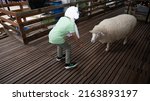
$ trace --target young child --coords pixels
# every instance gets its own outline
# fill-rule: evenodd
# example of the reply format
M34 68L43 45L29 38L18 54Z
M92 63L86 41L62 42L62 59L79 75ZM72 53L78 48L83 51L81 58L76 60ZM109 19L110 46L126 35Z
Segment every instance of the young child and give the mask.
M79 33L77 27L75 23L75 20L79 18L79 15L78 8L74 6L72 6L68 8L65 13L65 16L60 18L56 24L50 32L49 35L49 42L52 44L57 45L57 56L56 60L59 61L60 61L65 58L65 68L68 69L73 68L77 66L77 63L72 63L71 60L71 46L69 42L66 40L69 38L74 40L79 41L79 36L80 38ZM65 49L65 54L63 54L63 49Z

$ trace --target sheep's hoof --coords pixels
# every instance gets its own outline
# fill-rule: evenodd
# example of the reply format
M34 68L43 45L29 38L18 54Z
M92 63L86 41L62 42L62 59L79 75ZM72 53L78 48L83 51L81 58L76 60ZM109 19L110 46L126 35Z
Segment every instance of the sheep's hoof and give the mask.
M123 44L124 45L128 42L126 41L124 41Z
M107 52L110 50L107 48L104 50Z
M123 42L123 44L124 46L127 42L127 37L126 37Z

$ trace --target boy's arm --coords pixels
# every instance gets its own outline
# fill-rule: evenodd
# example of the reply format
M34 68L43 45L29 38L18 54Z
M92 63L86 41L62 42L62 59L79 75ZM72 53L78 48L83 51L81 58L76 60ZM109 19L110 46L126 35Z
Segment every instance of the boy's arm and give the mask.
M77 41L80 46L82 46L82 40L81 42L80 38L77 38L79 37L75 34L77 33L71 33L69 34L73 35L68 38L71 40Z
M67 35L70 41L79 41L78 35L77 37L75 31L74 33L70 33Z
M70 38L75 41L78 41L79 39L76 35L76 33L70 33L72 36Z

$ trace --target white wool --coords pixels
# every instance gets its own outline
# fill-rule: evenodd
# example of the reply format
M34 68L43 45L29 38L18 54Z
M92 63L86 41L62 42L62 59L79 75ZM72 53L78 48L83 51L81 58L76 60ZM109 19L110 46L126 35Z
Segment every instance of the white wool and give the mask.
M106 19L102 21L97 25L94 27L92 31L90 31L91 33L100 34L98 35L99 37L99 41L103 43L111 43L117 40L119 40L128 36L129 33L131 33L136 25L137 21L135 17L131 15L127 14L123 14L110 18ZM103 34L103 35L101 34L102 32Z
M79 18L79 12L77 7L73 6L69 7L65 12L65 16L69 17L75 24L75 27L76 35L79 39L80 37L79 32L77 26L75 22L75 20ZM68 36L71 36L69 33Z

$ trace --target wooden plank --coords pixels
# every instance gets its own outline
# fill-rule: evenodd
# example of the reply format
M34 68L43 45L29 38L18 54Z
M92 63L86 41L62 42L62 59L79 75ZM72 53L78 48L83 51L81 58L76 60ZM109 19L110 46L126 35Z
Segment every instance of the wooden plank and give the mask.
M42 55L42 56L35 60L38 60L36 61L31 62L33 61L31 61L28 65L29 68L23 67L19 69L15 75L14 76L13 74L14 78L7 78L9 79L5 78L6 81L4 82L9 83L13 82L13 83L17 82L17 80L24 77L25 76L26 76L31 73L31 72L36 70L37 68L38 70L38 66L43 66L41 65L45 64L45 61L48 61L49 57L45 56L47 55ZM12 76L10 75L9 75L10 77ZM33 68L30 68L31 67Z
M16 13L14 12L8 11L0 8L0 12L5 14L8 15L12 16L16 16Z
M29 3L25 2L11 2L13 3L4 4L0 5L0 7L5 7L16 6L27 5Z
M143 84L144 83L149 84L150 82L149 81L150 73L149 75L150 70L149 66L150 68L150 64L148 63L144 63L143 68L143 72L144 73L140 74L138 82L139 84Z
M39 18L27 21L22 23L23 26L31 25L32 24L46 20L52 18L58 17L63 15L65 13L58 13L60 14L49 15L51 16L47 15L44 17Z
M8 25L4 23L1 23L4 27L5 28L9 30L10 29L16 32L17 33L21 33L19 31L12 26ZM16 25L16 27L17 27L17 26Z
M0 16L0 18L2 21L10 23L12 25L17 27L18 25L19 27L18 23L15 23L14 21L7 19L4 18ZM1 24L2 24L2 23L1 22Z
M52 10L65 7L72 5L70 4L61 4L63 5L55 6L49 6L37 9L35 9L28 11L19 12L15 15L18 17L28 17L39 14L51 11Z
M22 68L19 70L22 70L23 67L20 67L18 68ZM33 53L35 51L34 49ZM24 67L24 68L28 68L26 67ZM14 75L16 75L15 73ZM22 57L22 56L21 55L21 57ZM32 63L32 62L31 61L31 63ZM20 66L21 66L21 65L20 64ZM23 66L23 65L22 64L22 66ZM29 65L29 67L30 67L30 66ZM14 82L15 82L15 81L14 80Z

